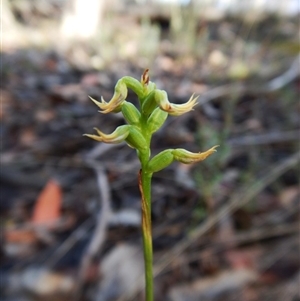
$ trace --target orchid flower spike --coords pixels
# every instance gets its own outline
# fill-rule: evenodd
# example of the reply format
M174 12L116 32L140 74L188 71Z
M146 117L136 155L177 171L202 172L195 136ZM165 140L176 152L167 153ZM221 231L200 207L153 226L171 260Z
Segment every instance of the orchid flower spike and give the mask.
M106 114L112 112L121 112L127 124L118 127L110 134L106 134L95 127L97 134L84 134L86 136L100 142L111 143L119 143L123 141L136 150L141 166L139 174L139 186L141 194L141 200L143 243L145 263L145 291L146 301L154 301L153 286L153 276L152 265L153 259L151 225L151 181L153 173L161 170L169 165L174 161L178 161L185 164L189 164L201 161L205 159L216 151L217 145L204 152L195 153L182 149L166 149L151 158L151 151L150 147L153 134L160 129L169 115L179 116L192 110L197 103L197 98L193 94L185 104L176 104L170 103L166 92L162 90L156 89L156 85L149 80L149 70L145 69L140 81L128 76L121 78L116 84L113 97L107 103L101 96L101 102L90 97L93 102L100 108L100 112ZM128 94L128 89L132 90L137 96L139 103L139 107L137 107L126 99Z

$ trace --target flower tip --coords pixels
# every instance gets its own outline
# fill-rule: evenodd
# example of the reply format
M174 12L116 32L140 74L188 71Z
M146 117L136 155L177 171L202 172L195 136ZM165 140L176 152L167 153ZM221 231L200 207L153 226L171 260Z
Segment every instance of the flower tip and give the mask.
M141 79L141 83L144 85L148 85L149 83L149 69L147 69L149 68L145 69L142 75Z
M191 103L190 104L193 110L193 107L197 105L198 104L197 100L199 96L198 94L195 98L194 95L195 95L194 92L190 98L187 103Z
M207 154L207 156L208 156L214 153L215 152L217 152L216 148L220 146L219 145L215 145L217 146L214 146L205 152L201 154Z
M97 103L99 102L90 96L88 96L90 100L91 100L95 103Z

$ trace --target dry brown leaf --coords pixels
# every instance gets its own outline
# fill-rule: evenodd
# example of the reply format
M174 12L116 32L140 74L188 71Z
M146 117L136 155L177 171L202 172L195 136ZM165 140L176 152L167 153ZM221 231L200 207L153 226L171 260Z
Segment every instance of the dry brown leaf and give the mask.
M48 182L40 194L36 202L32 218L32 223L35 225L52 226L59 219L62 199L62 193L60 185L57 181L52 179L48 181Z

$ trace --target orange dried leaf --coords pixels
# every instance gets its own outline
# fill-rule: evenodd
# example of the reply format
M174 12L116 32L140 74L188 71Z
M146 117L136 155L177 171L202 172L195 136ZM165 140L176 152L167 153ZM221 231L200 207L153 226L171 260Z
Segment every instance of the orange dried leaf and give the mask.
M41 192L36 202L34 209L32 218L32 222L36 225L51 225L55 223L59 219L60 215L60 211L62 199L62 193L61 188L58 182L54 180L49 180L47 184Z
M13 243L17 243L32 244L36 242L37 240L37 238L33 230L31 229L13 229L9 230L9 229L4 232L4 237L6 242Z

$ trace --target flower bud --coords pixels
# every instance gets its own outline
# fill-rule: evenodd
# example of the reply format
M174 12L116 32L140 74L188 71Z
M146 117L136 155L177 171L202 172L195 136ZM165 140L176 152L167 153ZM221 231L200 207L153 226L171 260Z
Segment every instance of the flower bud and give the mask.
M174 155L174 159L185 164L195 163L196 162L201 161L205 159L210 155L215 152L216 152L215 148L219 146L215 146L205 152L193 153L188 151L184 149L177 149L173 150L172 154Z
M152 158L148 163L146 167L147 172L151 173L160 171L169 165L174 161L174 155L172 154L173 150L172 149L168 149L166 150L165 150L160 153Z
M148 146L144 137L137 127L135 126L130 126L129 133L129 134L125 140L129 146L130 146L141 151L146 150Z
M164 123L167 117L168 117L168 113L164 111L162 111L158 106L152 113L148 119L147 124L147 128L148 130L151 134L155 132L160 129L160 128Z
M122 106L122 113L124 117L128 124L138 126L139 128L140 124L140 119L141 115L137 108L131 103L126 101L125 100Z

